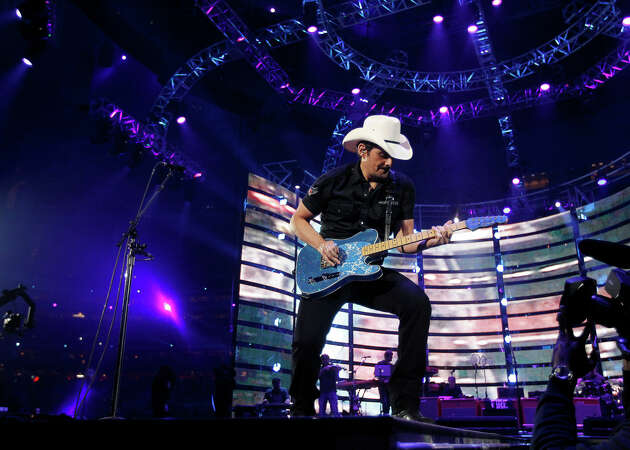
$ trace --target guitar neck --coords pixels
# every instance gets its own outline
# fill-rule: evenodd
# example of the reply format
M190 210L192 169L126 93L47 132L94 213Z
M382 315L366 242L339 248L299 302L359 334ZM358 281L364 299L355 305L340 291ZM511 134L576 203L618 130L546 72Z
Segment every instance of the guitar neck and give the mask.
M436 237L436 234L434 230L424 230L417 233L383 241L378 243L367 245L362 248L362 255L367 256L383 252L392 249L417 242ZM466 221L462 221L449 226L454 231L461 230L467 228Z

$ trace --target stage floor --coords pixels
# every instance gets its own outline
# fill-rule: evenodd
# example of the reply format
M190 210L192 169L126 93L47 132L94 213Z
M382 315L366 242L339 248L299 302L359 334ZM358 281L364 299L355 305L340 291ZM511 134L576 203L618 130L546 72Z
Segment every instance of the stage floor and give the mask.
M124 436L141 437L143 445L162 445L179 439L189 442L212 443L211 448L231 449L250 448L302 449L307 448L347 450L449 448L522 449L529 447L529 440L525 437L510 436L429 424L411 422L389 417L296 418L248 418L201 420L120 420L78 421L56 417L36 420L21 420L6 418L0 421L17 432L21 429L25 435L36 435L39 428L47 440L66 439L70 436L85 442L97 442L101 444L114 444L124 442Z

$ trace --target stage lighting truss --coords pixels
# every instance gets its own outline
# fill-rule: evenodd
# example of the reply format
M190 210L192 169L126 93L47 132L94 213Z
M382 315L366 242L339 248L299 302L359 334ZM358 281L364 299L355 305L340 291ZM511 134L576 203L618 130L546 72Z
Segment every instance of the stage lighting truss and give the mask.
M476 9L477 17L475 24L477 31L471 36L479 65L491 73L498 73L498 68L487 25L483 8L478 1L472 0L464 0L463 3L468 3ZM506 160L509 168L520 169L520 157L516 143L510 114L500 115L498 121L506 154ZM490 100L493 105L497 105L504 101L508 93L500 76L494 76L487 79L486 84Z
M540 104L550 103L586 94L601 86L621 71L630 66L630 42L624 40L618 48L601 60L577 79L565 84L555 85L545 92L541 91L539 86L508 93L502 101L497 103L487 97L454 105L448 106L448 114L442 114L437 110L426 110L414 107L387 103L368 104L367 114L383 114L397 116L406 126L420 126L429 125L437 127L454 122L492 116L505 116L511 112L528 108ZM357 99L353 94L325 89L294 86L289 89L290 93L289 101L342 112L347 111Z
M178 69L162 88L152 108L152 115L159 117L163 115L166 108L171 100L181 100L188 92L209 70L242 57L228 41L221 41L197 53ZM338 28L344 28L408 10L428 4L431 0L352 0L337 5L326 11L327 20ZM286 46L306 39L310 36L302 22L297 19L292 19L272 25L251 35L250 42L272 49ZM204 12L205 14L212 2L206 1L202 4L209 6ZM160 131L165 135L167 130L164 128Z
M256 41L256 37L230 6L224 0L201 0L197 5L230 42L234 46L238 49L249 63L267 82L272 88L278 92L287 87L289 83L289 77L279 64L271 56L265 46Z
M564 31L544 44L528 52L516 57L496 64L496 71L483 66L474 70L447 72L423 72L400 69L367 57L344 42L338 35L334 24L325 12L320 12L320 33L314 35L317 43L330 59L345 70L350 70L350 66L355 66L364 80L385 86L391 78L398 78L400 82L398 89L416 92L434 92L440 90L445 90L450 92L465 91L484 88L490 80L496 79L506 83L534 74L541 65L545 64L549 65L561 61L584 46L599 34L618 28L620 21L620 15L614 1L600 0L573 21Z
M152 132L151 128L136 119L127 113L120 107L104 99L97 99L90 102L90 115L108 120L125 136L151 153L157 159L178 166L184 167L184 174L186 178L193 178L198 179L203 178L197 175L204 172L199 165L182 154L172 145L167 144L165 140L161 135L157 135Z

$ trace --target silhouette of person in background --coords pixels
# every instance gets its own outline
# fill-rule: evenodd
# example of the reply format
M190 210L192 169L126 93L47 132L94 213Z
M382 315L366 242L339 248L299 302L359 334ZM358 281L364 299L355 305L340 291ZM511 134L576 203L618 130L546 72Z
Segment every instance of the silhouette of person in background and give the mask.
M384 352L384 360L380 361L375 365L374 378L384 383L378 385L379 394L382 408L382 414L389 414L391 405L390 403L389 392L387 386L391 376L393 365L392 366L393 353L390 349Z
M325 354L321 354L321 364L322 366L319 373L320 388L319 407L319 415L322 416L326 414L326 403L330 403L331 415L334 416L338 416L338 400L336 392L336 386L338 379L338 375L341 368L330 363L329 355Z
M235 386L235 377L236 373L233 368L225 364L223 364L213 369L215 380L214 404L215 412L215 416L218 418L227 418L231 417L232 409L232 393Z
M267 390L264 395L264 399L263 402L266 403L276 404L287 403L289 399L289 395L286 389L281 387L280 383L281 379L276 377L272 379L272 388Z
M169 408L168 403L176 380L176 376L173 370L169 366L163 365L160 368L155 376L154 376L152 384L152 405L153 417L158 418L163 418L169 416Z

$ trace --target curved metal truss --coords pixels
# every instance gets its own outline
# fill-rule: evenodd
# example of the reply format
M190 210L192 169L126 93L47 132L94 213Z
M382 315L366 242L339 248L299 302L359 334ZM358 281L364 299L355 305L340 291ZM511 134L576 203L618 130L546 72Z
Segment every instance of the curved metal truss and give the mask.
M181 100L188 92L208 71L225 63L242 58L241 54L226 40L212 45L193 56L182 66L175 73L162 88L151 110L153 116L163 118L169 102ZM340 4L326 12L326 20L338 29L355 25L429 4L432 0L352 0ZM307 39L310 35L303 24L298 19L291 19L257 31L251 38L251 42L272 49L286 46ZM197 3L205 13L212 2L207 1ZM169 122L165 119L162 131L164 135ZM207 4L208 8L202 9ZM158 132L159 128L154 129Z
M573 82L551 87L548 91L542 92L539 87L526 89L507 94L501 101L497 102L487 97L467 102L449 106L447 113L441 113L437 110L426 110L414 107L387 103L369 103L365 114L384 114L396 116L407 126L431 126L438 127L449 123L486 117L497 117L506 115L510 112L531 107L538 104L549 103L585 94L598 88L621 71L630 67L630 41L623 41L619 47L597 63L583 75ZM325 89L294 86L289 87L289 102L300 103L317 107L344 112L353 107L356 102L361 101L361 97L342 92Z
M157 159L184 168L184 175L188 178L203 178L203 173L199 165L182 154L172 145L168 144L163 136L154 134L149 126L139 121L115 104L105 99L93 100L90 104L90 114L110 121L119 131L133 142L140 145L149 152Z
M549 65L560 61L581 48L598 35L618 27L620 20L619 12L615 6L615 0L599 0L581 16L579 16L561 33L546 43L528 52L509 60L497 63L495 67L481 67L474 70L446 72L425 72L405 70L374 60L362 54L345 43L337 34L334 23L328 19L328 15L320 9L319 24L324 33L315 35L316 42L332 61L347 71L353 66L358 69L362 78L375 84L386 85L388 81L394 78L400 80L397 89L418 92L433 92L444 90L452 92L484 89L489 81L496 80L506 83L531 75L542 65Z

